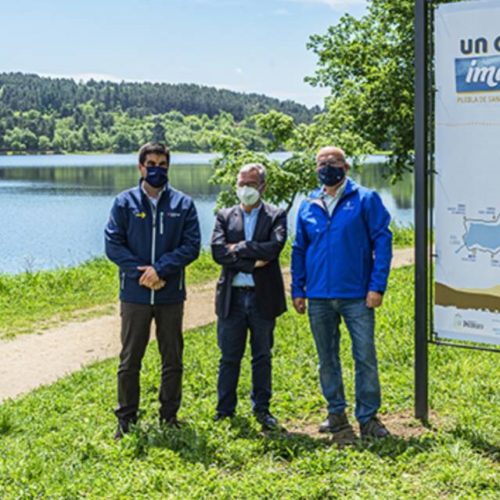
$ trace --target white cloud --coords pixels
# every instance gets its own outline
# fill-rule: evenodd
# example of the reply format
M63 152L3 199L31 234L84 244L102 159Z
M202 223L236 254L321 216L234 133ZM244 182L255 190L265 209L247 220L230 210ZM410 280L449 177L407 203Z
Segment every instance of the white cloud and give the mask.
M243 75L243 69L239 67L236 67L235 69L236 73L241 75L242 73Z

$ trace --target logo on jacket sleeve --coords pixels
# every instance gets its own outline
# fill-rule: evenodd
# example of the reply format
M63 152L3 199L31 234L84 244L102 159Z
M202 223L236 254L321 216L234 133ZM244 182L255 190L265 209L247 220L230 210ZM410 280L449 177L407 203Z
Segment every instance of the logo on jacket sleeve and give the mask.
M138 218L145 219L146 217L146 213L144 212L136 212L134 215Z

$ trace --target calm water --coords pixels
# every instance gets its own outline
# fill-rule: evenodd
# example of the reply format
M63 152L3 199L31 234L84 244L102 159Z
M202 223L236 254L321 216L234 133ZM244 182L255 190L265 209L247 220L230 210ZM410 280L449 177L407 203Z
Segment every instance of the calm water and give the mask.
M103 231L115 194L138 183L135 155L20 156L0 157L0 273L15 273L23 271L74 265L95 256L103 255ZM175 154L172 158L172 167L170 173L171 184L194 198L200 218L203 246L209 242L214 220L213 210L220 187L208 184L211 173L210 161L214 155L204 154ZM395 186L389 186L385 177L387 173L381 165L369 164L350 173L360 183L377 189L395 220L404 224L413 222L412 178L408 176ZM292 233L297 205L291 211L289 220Z

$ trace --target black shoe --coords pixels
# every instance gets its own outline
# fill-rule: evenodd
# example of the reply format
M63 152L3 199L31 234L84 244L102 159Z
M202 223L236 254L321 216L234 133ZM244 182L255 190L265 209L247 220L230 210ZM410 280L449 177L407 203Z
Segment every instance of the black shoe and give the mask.
M265 431L279 430L280 428L277 420L271 413L267 411L268 412L260 412L255 414L256 419L262 426L262 430Z
M319 433L336 433L346 429L350 427L349 422L345 413L337 414L333 413L329 413L327 418L324 422L320 424L319 429Z
M234 415L233 413L229 414L225 413L217 412L213 418L214 422L219 422L226 419L230 419L234 417Z
M119 440L123 438L125 434L129 433L131 429L131 425L136 424L137 420L131 420L119 419L118 422L118 426L116 431L114 437L115 440Z
M388 430L380 420L374 415L368 422L364 424L360 424L360 432L362 438L377 438L375 439L384 438L390 436L390 432Z
M181 426L181 422L177 419L176 415L171 416L166 418L160 416L160 426L167 426L173 428L179 429Z

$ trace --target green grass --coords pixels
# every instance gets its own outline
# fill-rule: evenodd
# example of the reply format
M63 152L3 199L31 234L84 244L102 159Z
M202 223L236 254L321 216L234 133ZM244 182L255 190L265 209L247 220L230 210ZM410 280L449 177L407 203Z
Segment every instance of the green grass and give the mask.
M251 414L249 399L250 380L248 355L244 360L239 389L238 418L233 422L213 423L218 352L214 325L185 333L185 371L183 404L179 415L186 425L180 430L162 429L157 426L159 367L156 345L150 345L143 367L142 417L136 430L119 443L113 443L117 359L102 362L0 407L0 498L196 498L423 498L497 498L500 487L500 404L498 356L492 353L433 347L430 352L430 405L439 416L432 422L437 427L416 438L393 437L376 443L359 442L341 449L322 440L302 434L262 436ZM324 415L324 404L318 388L316 355L306 319L291 312L279 319L275 337L273 411L281 421L318 423ZM413 341L412 267L393 271L386 302L378 317L377 338L385 414L412 411ZM353 372L348 335L343 335L342 346L346 392L351 401L353 392Z
M11 338L19 334L39 331L60 323L110 313L118 299L118 275L116 266L105 258L96 258L75 267L47 271L27 272L16 275L0 274L0 338ZM212 259L209 250L204 250L196 261L187 268L186 281L189 286L216 279L221 269ZM413 246L413 228L394 226L392 228L395 248ZM291 255L291 241L289 240L282 253L280 260L283 267L289 267Z
M392 221L390 228L393 234L393 248L405 248L414 246L414 232L415 230L413 225L407 226L399 225L393 222Z
M89 316L109 313L118 300L118 271L115 265L103 257L91 260L75 267L65 268L48 271L27 272L16 275L0 274L0 338L11 338L18 334L38 331L58 323ZM220 269L213 261L208 251L203 251L199 259L187 268L187 284L192 285L215 279ZM88 312L82 316L82 309Z

